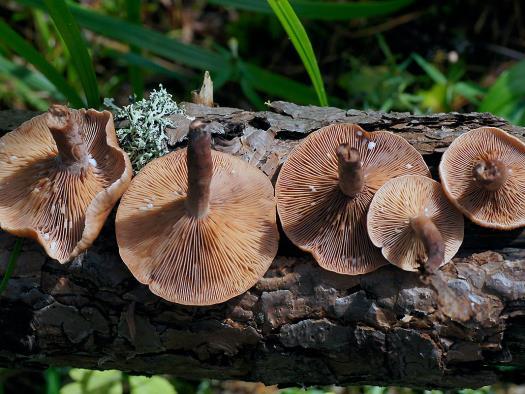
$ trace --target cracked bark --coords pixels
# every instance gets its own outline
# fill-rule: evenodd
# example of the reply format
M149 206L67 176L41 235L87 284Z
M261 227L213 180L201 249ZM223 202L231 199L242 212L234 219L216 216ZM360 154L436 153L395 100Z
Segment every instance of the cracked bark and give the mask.
M367 275L349 278L320 269L311 258L294 247L283 236L279 254L265 278L246 293L226 303L207 308L185 307L164 302L135 281L119 258L114 236L112 216L91 250L64 267L45 256L34 242L26 240L19 264L0 303L0 366L41 368L51 364L100 369L116 368L135 373L171 373L182 377L254 380L270 384L363 384L438 387L477 387L503 380L521 383L525 380L525 233L521 230L506 232L489 231L467 222L464 245L458 256L444 268L444 277L458 295L468 297L476 315L469 321L462 323L451 320L439 308L434 290L420 281L418 276L389 266ZM331 108L305 107L274 101L268 111L255 113L231 108L212 108L190 104L185 105L188 114L209 121L207 128L214 133L214 148L241 156L274 178L279 165L305 134L335 121L357 123L367 130L390 130L403 136L423 154L434 174L442 152L462 132L480 126L497 126L523 138L525 131L489 114L443 114L416 116L403 113L386 114ZM168 132L172 148L183 146L189 120L181 116L172 117L176 126ZM0 135L34 114L4 110L0 115ZM8 255L14 244L14 238L0 231L0 271L4 271Z

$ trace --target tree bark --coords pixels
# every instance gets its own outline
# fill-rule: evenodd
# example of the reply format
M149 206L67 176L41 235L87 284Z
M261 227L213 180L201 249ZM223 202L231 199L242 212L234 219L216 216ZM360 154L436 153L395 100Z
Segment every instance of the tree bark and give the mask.
M48 258L33 241L25 240L18 266L6 292L0 299L0 366L42 368L49 365L107 369L114 368L140 374L171 373L182 377L253 380L269 384L292 385L363 384L453 388L458 387L477 387L500 381L525 382L525 235L522 230L506 232L490 231L466 222L464 245L457 257L443 268L444 277L457 295L469 300L474 313L468 322L456 321L441 310L435 290L421 281L418 275L388 266L370 274L354 277L338 275L322 270L311 257L295 248L282 233L279 254L265 277L249 291L228 302L212 307L186 307L168 303L153 295L133 278L118 256L112 215L92 248L69 264L63 266ZM251 112L229 108L213 108L185 103L187 114L210 122L207 127L214 134L214 148L240 156L258 166L274 180L280 164L305 134L334 122L357 123L367 130L388 130L402 135L422 153L434 174L442 152L462 132L480 126L497 126L523 138L525 131L489 114L441 114L418 116L402 113L383 113L301 106L273 101L266 112ZM175 125L168 133L172 148L182 146L190 120L182 115L171 118ZM0 115L0 135L34 114L4 111ZM0 271L4 269L15 238L0 231Z

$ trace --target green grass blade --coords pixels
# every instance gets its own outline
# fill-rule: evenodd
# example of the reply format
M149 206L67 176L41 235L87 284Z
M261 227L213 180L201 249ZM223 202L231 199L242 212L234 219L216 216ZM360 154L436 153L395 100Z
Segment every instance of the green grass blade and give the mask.
M438 84L443 85L447 83L447 78L433 65L428 62L422 57L415 53L411 56L416 62L435 83Z
M315 90L317 94L320 105L327 106L328 102L323 82L316 58L315 57L311 43L303 26L288 1L289 0L268 0L268 3L280 21L298 53L309 75Z
M50 367L45 370L44 376L45 374L46 386L46 394L58 394L60 393L61 383L60 374L58 369L53 367Z
M525 100L525 60L516 64L512 67L501 74L493 85L491 86L479 107L479 111L484 112L490 112L498 115L505 116L503 113L507 114L509 110L509 104L519 104L519 102ZM501 110L505 107L505 111Z
M144 94L144 82L141 71L140 67L133 65L129 65L129 76L133 89L134 94L138 100L142 99ZM139 25L141 24L141 17L140 13L141 7L141 0L126 0L127 12L127 18L129 22ZM130 45L130 51L135 54L140 54L140 48L134 45Z
M0 19L0 39L5 45L34 66L38 70L67 98L72 106L77 107L82 107L84 104L81 98L76 92L68 83L44 57L29 44L8 25L4 21Z
M175 39L167 37L156 31L105 15L89 9L84 8L74 3L68 3L72 13L82 27L102 35L128 44L132 44L154 54L186 66L202 70L209 70L212 74L229 75L235 75L233 62L227 53L218 53L196 46L183 43ZM316 99L315 91L310 87L251 64L247 64L247 76L250 80L251 86L260 91L290 101L294 101L298 103L313 103ZM31 7L44 8L43 0L16 0L21 4ZM254 77L261 77L261 80L251 81ZM282 86L274 86L275 82Z
M95 108L101 107L100 96L96 77L92 61L85 42L78 26L68 6L64 0L44 0L47 9L69 52L72 65L73 65L84 90L86 97L88 106Z
M29 69L23 66L14 63L0 54L0 71L4 74L11 76L19 80L28 86L28 88L38 91L44 91L50 94L54 98L61 101L64 100L64 97L51 82L40 73Z
M364 18L390 14L414 2L414 0L396 0L374 1L350 2L294 0L293 3L294 10L299 17L320 20L347 20L359 18ZM271 7L263 1L259 0L208 0L209 3L227 7L231 7L242 10L268 14L272 13Z
M7 266L6 271L0 283L0 296L5 291L8 285L9 280L13 273L19 256L21 252L23 242L23 238L17 238L13 249L9 257Z

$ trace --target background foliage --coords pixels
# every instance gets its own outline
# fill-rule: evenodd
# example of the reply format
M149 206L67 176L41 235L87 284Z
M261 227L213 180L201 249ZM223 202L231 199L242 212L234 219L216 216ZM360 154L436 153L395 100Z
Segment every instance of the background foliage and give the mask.
M177 101L189 99L191 90L198 88L204 70L210 70L215 86L215 101L224 106L264 109L264 101L280 99L306 104L334 105L338 107L422 113L442 111L489 111L525 126L525 6L521 0L494 0L480 2L476 0L365 0L361 1L317 0L90 0L3 0L0 5L0 108L12 108L45 110L51 102L65 102L74 107L101 107L103 97L113 97L119 106L135 101L162 83ZM169 377L132 377L118 371L99 372L64 368L51 368L44 372L30 372L7 369L0 370L0 392L95 393L183 393L246 392L273 393L278 389L240 383L188 382ZM393 388L361 387L308 389L309 393L409 394L423 391ZM475 391L463 390L462 394L495 394L517 392L514 387L494 387ZM304 392L300 389L284 389L281 393L292 394Z

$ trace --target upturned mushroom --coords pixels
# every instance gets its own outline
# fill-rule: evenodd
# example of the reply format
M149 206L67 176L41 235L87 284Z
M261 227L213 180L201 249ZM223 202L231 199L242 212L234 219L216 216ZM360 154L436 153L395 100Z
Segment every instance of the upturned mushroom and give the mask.
M201 121L194 121L190 127L188 147L149 162L134 179L130 187L123 197L117 213L116 232L121 257L138 281L148 285L152 292L169 301L187 305L210 305L223 302L244 292L254 285L265 273L276 255L278 246L274 191L271 182L261 171L238 158L227 154L211 150L211 138Z
M16 129L0 138L0 227L14 235L36 239L44 248L47 254L61 263L65 263L87 249L97 237L110 211L130 183L132 175L131 165L126 153L118 147L111 113L107 111L100 112L93 110L74 110L58 105L52 105L47 112L24 123Z
M296 147L282 167L276 184L277 206L283 228L289 239L301 249L310 252L322 268L343 274L355 275L370 272L388 263L368 238L366 227L366 214L374 193L389 179L408 174L429 175L429 171L421 155L403 138L392 133L383 131L367 132L355 124L334 124L320 129L310 135Z
M466 216L480 226L503 230L509 230L525 226L525 144L517 138L498 128L490 127L481 127L463 134L454 140L443 156L439 167L439 171L444 190L450 201Z
M367 225L368 233L373 244L381 249L384 257L391 263L404 270L411 271L418 271L424 266L425 271L432 273L451 259L457 252L463 241L463 216L446 198L439 183L428 177L409 175L392 179L384 184L376 193L370 205L367 217Z
M469 301L462 297L458 297L449 287L445 278L439 268L451 260L462 244L464 232L463 216L446 198L439 183L427 177L410 175L392 179L384 184L376 193L372 201L367 217L367 226L370 237L374 245L381 248L383 256L391 263L404 270L421 272L423 281L430 283L438 293L438 301L443 312L454 320L467 321L472 313Z

